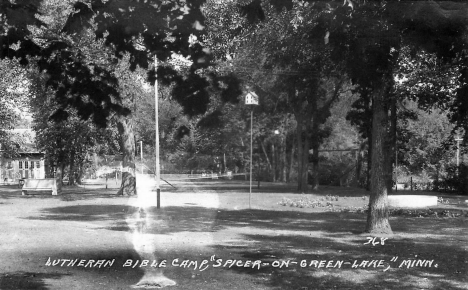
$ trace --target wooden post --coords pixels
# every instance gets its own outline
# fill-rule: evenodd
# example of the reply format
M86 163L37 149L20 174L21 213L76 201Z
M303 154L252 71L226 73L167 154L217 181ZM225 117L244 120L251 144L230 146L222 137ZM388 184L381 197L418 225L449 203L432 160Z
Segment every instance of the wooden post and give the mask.
M251 130L250 150L250 180L249 201L249 209L251 208L251 204L252 184L252 179L253 153L253 107L251 107L251 125L250 132ZM245 104L248 105L258 105L258 96L254 93L256 92L249 92L245 97Z
M253 114L253 107L251 110L251 131L250 154L250 182L249 201L249 210L251 207L251 203L252 185L252 165L253 158L252 160L253 152Z
M155 97L154 95L155 101L155 156L155 172L156 184L157 198L156 196L157 202L157 207L159 210L160 206L160 168L159 143L159 139L158 108L158 86L157 75L156 77L154 85L155 91ZM154 55L154 59L155 73L157 74L158 62L156 54Z

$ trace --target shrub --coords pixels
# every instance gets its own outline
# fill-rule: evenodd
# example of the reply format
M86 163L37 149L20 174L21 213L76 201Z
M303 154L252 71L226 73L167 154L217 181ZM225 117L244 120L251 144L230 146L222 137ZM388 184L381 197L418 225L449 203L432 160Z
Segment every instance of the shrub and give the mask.
M434 182L434 189L439 191L452 192L466 195L468 192L468 166L461 164L460 166L452 165L446 168L447 172L446 176L441 180Z
M323 197L321 200L313 199L315 200L308 198L310 197L305 197L297 199L282 198L282 200L277 204L284 206L296 207L301 208L307 208L326 207L333 207L334 205L329 201L325 201Z

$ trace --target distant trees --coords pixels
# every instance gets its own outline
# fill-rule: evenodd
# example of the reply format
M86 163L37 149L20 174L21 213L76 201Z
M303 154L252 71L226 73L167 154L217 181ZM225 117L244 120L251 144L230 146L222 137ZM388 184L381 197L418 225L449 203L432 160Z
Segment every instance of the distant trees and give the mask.
M455 143L453 134L454 125L450 123L446 112L436 109L429 113L416 109L413 102L412 107L417 113L417 120L409 120L406 127L407 143L401 144L402 158L399 164L408 166L409 172L419 174L424 173L436 180L440 180L445 173L447 166L454 163L455 149L453 145Z
M393 91L400 96L398 120L398 141L397 145L400 158L398 163L406 166L411 174L423 174L437 182L447 174L447 169L453 161L454 151L450 149L454 144L455 135L461 134L460 128L456 129L456 123L451 122L450 117L455 115L450 111L457 99L456 93L460 85L458 78L459 74L457 66L443 61L435 54L422 50L411 53L410 47L403 47L400 54L399 66L394 77L398 80Z
M34 92L34 96L29 100L29 107L33 117L32 129L36 132L36 145L38 149L45 153L48 160L51 166L56 168L57 178L61 181L66 171L68 172L68 184L72 185L80 181L84 173L86 164L94 153L99 153L107 151L114 152L120 148L116 143L116 132L111 128L107 129L99 128L89 120L83 120L77 116L76 111L70 110L70 115L66 120L56 121L49 119L56 111L59 106L55 99L52 91L46 87L45 83L47 76L36 71L30 71L30 89Z
M256 91L261 97L261 110L270 120L270 124L276 122L276 129L282 129L278 153L283 169L286 165L286 143L297 148L296 154L290 149L291 155L298 155L298 190L306 193L308 189L309 157L309 149L318 150L323 133L320 128L329 116L329 109L341 93L345 79L339 76L340 67L331 62L330 51L323 37L319 38L315 34L318 24L317 20L321 12L304 2L293 3L290 11L276 11L268 2L262 7L265 11L265 21L249 26L242 17L234 16L229 2L209 7L208 20L209 44L221 39L231 39L227 45L215 46L215 50L220 60L225 61L224 70L230 70L240 75L250 89ZM287 125L283 116L288 113L294 115L296 136L288 134ZM273 166L270 160L277 160L274 153L267 161L269 167ZM317 174L313 174L314 189L318 186ZM318 163L314 161L314 173L318 170ZM284 170L280 170L282 179L286 180ZM228 30L219 29L224 25ZM264 128L266 132L275 130ZM239 15L243 11L238 9ZM262 147L263 153L267 151Z
M20 115L26 111L28 98L30 94L28 83L27 72L23 67L21 67L17 60L12 60L4 59L0 61L0 137L2 149L13 153L17 149L12 138L11 132L8 131L16 126L20 119Z

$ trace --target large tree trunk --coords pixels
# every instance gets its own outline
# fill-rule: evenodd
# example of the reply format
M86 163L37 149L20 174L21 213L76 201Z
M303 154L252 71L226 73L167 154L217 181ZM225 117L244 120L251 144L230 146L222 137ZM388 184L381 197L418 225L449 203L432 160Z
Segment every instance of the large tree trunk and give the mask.
M123 167L122 174L122 179L121 186L117 194L120 195L135 195L136 193L135 161L135 145L133 127L133 121L131 116L124 117L124 116L118 117L118 121L117 125L121 140L121 151L123 156L122 167Z
M392 135L391 154L393 162L390 162L390 171L389 171L391 184L390 188L392 188L393 182L393 173L394 169L396 174L397 157L396 155L397 153L397 97L395 94L392 99L391 110L391 115L392 117L391 122L391 126L392 130L391 133Z
M387 197L386 171L385 164L385 145L388 123L388 112L385 108L384 104L385 98L385 90L384 85L374 87L373 98L372 145L372 156L371 189L367 221L366 232L374 234L393 234L388 220L389 214L388 210Z
M395 153L396 145L395 147L396 141L396 96L390 96L390 110L391 114L390 115L388 135L386 139L385 145L385 149L386 153L384 154L385 158L386 178L387 189L389 193L392 191L393 181L393 165Z
M368 146L367 161L366 180L366 190L369 191L371 190L371 182L372 164L372 138L371 134L370 134L367 141L368 141Z

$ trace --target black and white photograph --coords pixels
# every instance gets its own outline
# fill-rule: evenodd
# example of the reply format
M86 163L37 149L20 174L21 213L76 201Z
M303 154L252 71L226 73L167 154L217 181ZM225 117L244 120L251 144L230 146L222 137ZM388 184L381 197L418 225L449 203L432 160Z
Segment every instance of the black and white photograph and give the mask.
M224 289L283 290L468 289L468 0L0 0L0 290L121 290L134 289L215 290Z

